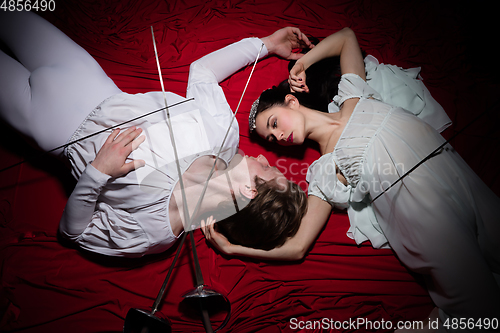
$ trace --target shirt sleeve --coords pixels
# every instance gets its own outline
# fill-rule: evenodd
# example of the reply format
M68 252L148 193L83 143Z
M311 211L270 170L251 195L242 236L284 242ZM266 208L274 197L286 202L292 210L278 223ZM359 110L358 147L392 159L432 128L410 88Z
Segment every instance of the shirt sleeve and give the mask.
M76 243L83 249L107 255L132 257L144 255L151 246L147 236L141 226L133 215L123 210L114 208L102 202L98 202L99 195L111 177L102 173L89 164L84 171L67 202L59 226L59 231L62 236Z
M227 102L222 89L218 84L219 83L240 69L254 62L262 46L259 58L265 57L268 53L267 49L259 38L247 38L221 49L213 52L192 63L190 69L186 97L195 99L202 110L208 112L215 117L221 115L225 116L233 114Z
M102 173L90 164L89 164L84 171L78 181L73 191L68 200L61 219L59 227L61 234L67 238L72 239L78 236L83 232L90 222L94 213L96 207L96 203L101 191L111 177Z

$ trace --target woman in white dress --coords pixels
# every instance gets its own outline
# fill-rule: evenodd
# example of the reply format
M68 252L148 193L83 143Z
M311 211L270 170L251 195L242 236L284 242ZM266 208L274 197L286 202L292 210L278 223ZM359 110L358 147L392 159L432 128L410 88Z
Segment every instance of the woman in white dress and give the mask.
M72 173L78 182L68 201L60 223L60 234L87 250L107 255L132 257L165 251L172 245L187 226L183 225L182 196L173 194L179 190L179 179L165 114L161 111L142 118L137 117L166 106L161 92L131 95L121 91L88 53L47 21L30 12L1 12L0 17L0 38L14 56L0 50L0 116L19 131L33 140L46 151L101 131L98 135L74 143L53 153L69 159ZM191 65L186 98L167 92L181 171L185 183L189 213L192 214L201 192L200 184L207 179L226 132L230 125L233 114L218 83L255 60L263 43L260 58L272 53L288 58L300 58L292 49L311 45L298 28L284 28L263 39L248 38L205 56ZM238 155L239 132L237 122L233 122L201 207L201 213L218 209L219 203L229 201L236 213L235 204L240 210L238 214L254 220L261 204L269 199L269 193L276 193L272 200L297 202L297 209L291 211L286 233L293 234L298 228L301 213L306 207L305 193L297 194L297 185L287 181L277 169L270 167L263 155L256 158ZM250 240L249 246L285 241L274 237ZM132 119L121 129L102 131ZM233 183L228 187L227 173Z
M328 219L332 207L347 208L351 226L347 234L359 244L368 240L376 248L390 246L405 265L425 278L430 295L439 309L442 322L452 324L447 318L463 318L467 320L486 318L498 318L500 314L500 289L498 284L500 269L500 225L498 215L499 199L466 164L449 144L376 200L372 201L400 177L437 148L445 141L435 128L404 109L384 103L381 95L366 82L365 65L356 37L352 30L346 28L326 38L296 63L290 72L289 83L293 92L307 92L305 69L326 57L339 56L342 75L337 95L334 100L339 112L323 113L302 105L294 94L286 92L277 97L273 89L264 92L254 105L250 117L250 126L262 137L282 145L298 145L309 139L318 142L322 156L310 166L307 176L309 184L308 210L296 235L288 239L284 245L269 251L261 251L231 244L208 223L203 229L208 239L225 253L271 259L297 259L303 257ZM481 329L474 325L467 327L472 331Z

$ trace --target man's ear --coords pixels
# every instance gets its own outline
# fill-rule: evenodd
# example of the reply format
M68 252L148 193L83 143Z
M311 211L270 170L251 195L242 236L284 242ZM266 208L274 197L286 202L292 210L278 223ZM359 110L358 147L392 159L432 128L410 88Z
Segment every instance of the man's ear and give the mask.
M251 200L251 199L255 198L257 194L257 190L255 188L251 188L253 187L247 185L241 184L239 187L240 193L247 198Z

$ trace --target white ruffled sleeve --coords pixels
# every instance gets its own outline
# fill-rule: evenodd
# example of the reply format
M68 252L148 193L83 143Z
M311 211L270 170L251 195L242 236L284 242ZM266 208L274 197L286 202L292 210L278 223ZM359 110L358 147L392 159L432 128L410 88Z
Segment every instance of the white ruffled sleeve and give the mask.
M378 100L382 100L380 94L374 89L368 85L366 81L356 74L350 73L342 75L338 88L338 94L333 98L333 102L337 109L338 110L345 101L352 98L372 98ZM336 110L328 110L331 112L335 112Z
M322 156L312 164L309 168L306 176L306 180L309 184L308 189L308 195L314 195L325 201L329 202L333 207L341 209L346 209L349 205L349 200L351 188L350 185L346 186L339 181L336 174L336 165L330 153Z
M350 222L350 227L346 233L349 238L355 240L356 244L361 244L366 241L371 241L373 248L389 248L387 240L379 226L373 208L370 203L364 200L356 201L352 201L353 197L368 198L362 194L358 188L354 188L350 185L345 185L338 180L336 172L336 165L333 158L333 154L331 153L322 156L309 167L306 178L309 184L308 191L308 195L314 195L325 201L329 202L333 207L340 209L347 209Z

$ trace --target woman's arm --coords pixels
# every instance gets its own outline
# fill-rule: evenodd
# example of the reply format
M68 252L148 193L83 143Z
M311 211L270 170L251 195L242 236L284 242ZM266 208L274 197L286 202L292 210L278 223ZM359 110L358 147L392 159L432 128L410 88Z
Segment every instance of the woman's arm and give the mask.
M315 196L308 196L308 210L302 219L300 227L295 236L290 238L280 247L268 251L241 246L230 243L224 236L214 230L214 225L213 220L206 222L202 221L202 231L207 239L217 248L222 252L229 255L251 257L266 260L299 260L303 258L319 234L330 215L331 211L331 205Z
M349 73L355 73L365 80L365 68L362 53L358 44L357 39L353 31L349 28L345 28L329 36L323 40L310 51L300 59L296 63L290 72L289 81L291 90L297 92L308 92L308 88L305 84L305 70L315 63L326 58L336 56L340 56L340 64L342 74Z

